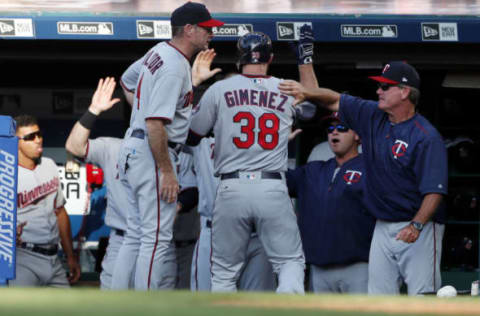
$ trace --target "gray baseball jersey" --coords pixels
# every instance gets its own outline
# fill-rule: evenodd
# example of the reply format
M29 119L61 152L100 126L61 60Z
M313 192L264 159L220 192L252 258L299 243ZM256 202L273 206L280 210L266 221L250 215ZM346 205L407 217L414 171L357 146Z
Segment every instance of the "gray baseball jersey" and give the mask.
M197 187L197 180L195 175L192 152L188 146L181 151L178 156L179 160L179 166L178 178L180 190L184 190L184 189L193 187Z
M110 137L101 137L94 139L89 139L85 157L87 162L97 165L103 170L104 176L104 181L107 187L107 192L106 196L107 202L105 221L106 225L112 228L119 229L125 231L127 228L126 218L127 220L127 200L123 186L120 181L116 165L119 151L122 141L122 139Z
M258 170L277 171L286 171L288 154L287 150L288 140L295 112L292 106L293 98L280 93L278 87L280 79L273 77L249 77L245 75L236 75L212 85L202 97L199 103L199 109L192 121L191 130L197 134L205 136L213 126L216 141L215 166L216 174L228 173L239 170L254 171Z
M23 229L21 237L23 241L38 244L48 244L52 245L56 244L60 241L56 213L56 209L63 206L66 202L61 187L56 163L51 159L46 157L42 157L40 163L32 170L19 165L18 172L17 205L17 223L27 222L27 224Z
M39 164L32 170L19 165L18 170L17 205L17 223L27 222L21 237L23 242L39 245L43 248L50 248L60 242L56 213L56 209L63 206L66 202L61 189L57 166L51 158L42 157ZM57 255L46 255L17 247L16 266L16 279L9 282L9 286L38 286L69 287L65 269Z
M134 78L138 73L130 123L120 150L118 164L121 180L126 190L129 212L127 222L127 233L120 249L114 271L114 279L119 276L119 281L115 280L112 285L116 289L128 287L130 276L134 273L135 288L139 290L165 288L174 288L176 274L175 255L172 240L173 224L176 212L176 203L167 203L160 199L160 186L162 175L156 166L149 144L146 126L146 119L161 119L167 123L165 127L170 142L184 143L187 136L193 97L190 62L182 53L168 42L162 42L150 49L148 53L126 71L122 78L131 78L126 82L135 82ZM177 153L169 147L169 158L174 167L178 162Z
M190 147L193 153L193 164L196 175L199 190L198 211L200 215L211 220L212 216L216 191L220 182L219 178L214 176L214 171L213 164L214 154L215 138L211 137L203 138L198 146Z
M97 165L104 171L104 179L107 189L106 197L107 201L105 220L106 225L112 228L106 253L102 261L102 271L100 276L101 288L110 290L113 272L119 249L123 242L123 235L127 228L127 207L128 203L125 190L120 180L117 165L118 154L122 143L122 139L110 137L100 137L88 140L87 151L85 157L87 162Z
M209 88L200 100L199 109L192 119L191 130L198 135L206 135L213 126L216 139L214 157L216 174L222 177L217 193L213 214L212 229L212 291L236 291L241 270L247 259L247 250L252 230L256 229L261 242L279 282L276 292L303 293L304 270L305 264L297 222L288 193L283 173L287 168L287 151L288 139L295 113L292 106L293 98L281 94L277 88L280 80L274 77L237 75L216 83Z
M122 82L126 82L125 86L130 88L135 76L138 76L137 85L135 89L135 95L130 124L131 129L146 129L145 119L163 119L169 123L165 126L168 136L168 140L177 143L184 143L187 137L193 98L191 75L191 69L189 61L180 51L168 42L161 42L155 46L142 58L140 64L137 60L122 76Z
M125 89L128 91L133 93L135 91L136 87L143 61L143 58L141 58L136 61L128 67L126 71L123 73L120 81L120 85Z

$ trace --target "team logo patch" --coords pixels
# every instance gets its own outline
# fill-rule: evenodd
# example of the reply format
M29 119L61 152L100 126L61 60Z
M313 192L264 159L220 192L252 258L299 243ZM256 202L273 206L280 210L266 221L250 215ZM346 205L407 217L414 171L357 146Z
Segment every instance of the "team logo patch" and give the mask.
M172 36L172 31L169 19L168 21L163 20L136 20L137 28L137 38L142 39L170 39Z
M354 170L346 170L344 175L343 178L347 185L352 185L353 183L357 183L359 182L361 178L362 172Z
M304 24L310 25L313 29L312 22L278 22L276 23L277 35L277 39L280 40L284 40L288 41L293 40L299 40L300 33L300 29Z
M458 41L458 34L457 23L422 23L421 25L422 41Z
M405 142L400 140L395 140L395 142L393 146L392 147L392 151L394 158L394 159L398 159L398 157L400 157L404 156L408 147L408 143Z
M354 37L361 38L398 38L398 29L397 25L357 25L347 24L340 26L341 30L341 37L350 38Z
M33 24L32 19L0 19L0 37L34 37L34 28Z
M57 33L64 35L114 35L114 27L112 22L68 22L58 21L57 24Z

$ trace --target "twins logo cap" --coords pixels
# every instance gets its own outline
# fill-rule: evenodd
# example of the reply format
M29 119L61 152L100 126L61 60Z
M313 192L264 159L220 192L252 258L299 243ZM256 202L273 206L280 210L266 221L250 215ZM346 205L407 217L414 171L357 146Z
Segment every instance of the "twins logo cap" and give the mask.
M321 118L321 123L322 121L323 125L327 126L333 122L337 122L340 123L341 121L340 117L339 116L339 112L332 112L332 113Z
M204 4L193 2L188 2L183 5L175 9L171 15L171 26L183 26L187 24L196 25L204 27L216 27L221 26L225 23L223 22L212 18L208 10Z
M419 89L420 83L420 78L417 72L414 67L405 62L401 61L392 61L384 66L381 76L370 76L369 78L376 81L391 84L402 84L413 87Z

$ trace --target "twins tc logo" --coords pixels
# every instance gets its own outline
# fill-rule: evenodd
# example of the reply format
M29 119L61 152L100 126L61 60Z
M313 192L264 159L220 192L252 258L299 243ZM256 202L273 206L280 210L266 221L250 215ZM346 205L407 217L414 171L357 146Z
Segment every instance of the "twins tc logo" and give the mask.
M386 64L383 69L382 72L382 74L386 72L390 67L390 64Z
M392 148L392 152L394 157L394 159L398 159L398 157L400 157L404 156L408 147L408 143L405 142L397 139L394 144Z
M344 173L343 179L346 181L347 185L352 185L352 183L358 183L360 180L362 174L360 171L350 170L346 170L345 175Z

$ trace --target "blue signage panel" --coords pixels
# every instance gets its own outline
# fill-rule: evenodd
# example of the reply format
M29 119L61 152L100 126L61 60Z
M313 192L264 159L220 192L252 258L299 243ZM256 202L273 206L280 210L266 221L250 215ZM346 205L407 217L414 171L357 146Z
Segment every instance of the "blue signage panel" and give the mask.
M17 190L17 173L18 167L17 163L18 155L18 139L15 135L15 124L14 120L6 116L0 116L0 126L3 126L0 130L0 285L5 285L9 279L15 279L16 230Z

